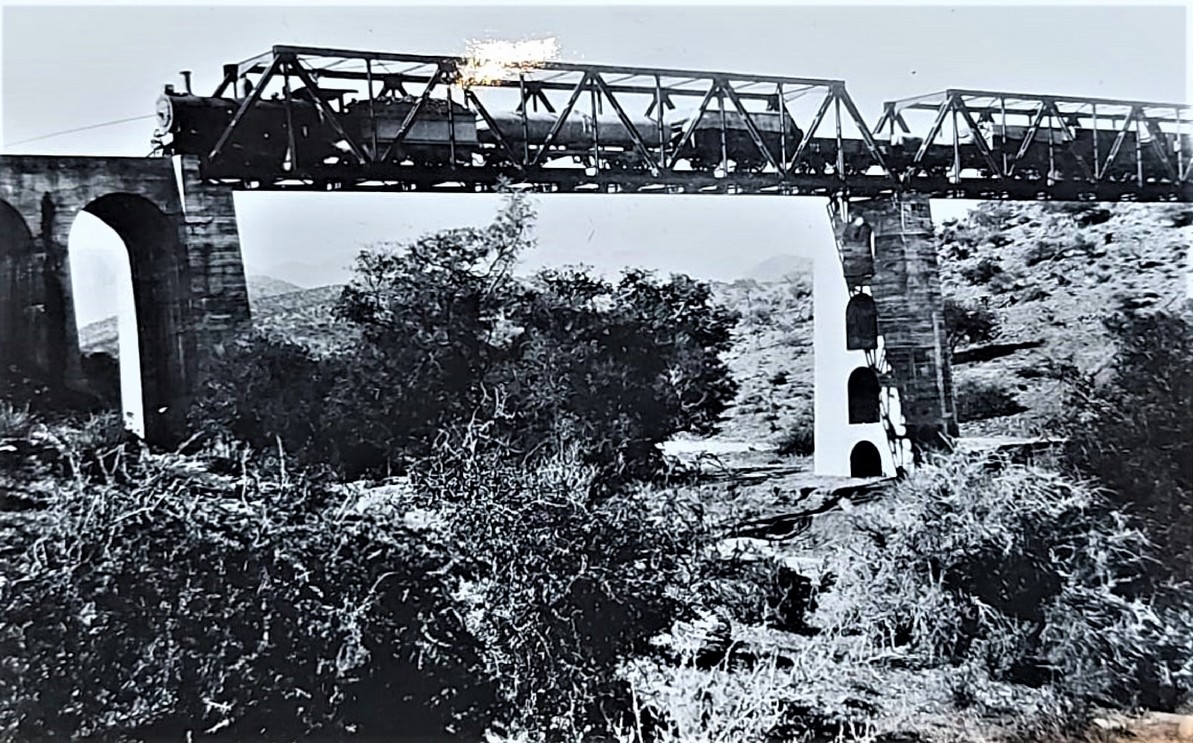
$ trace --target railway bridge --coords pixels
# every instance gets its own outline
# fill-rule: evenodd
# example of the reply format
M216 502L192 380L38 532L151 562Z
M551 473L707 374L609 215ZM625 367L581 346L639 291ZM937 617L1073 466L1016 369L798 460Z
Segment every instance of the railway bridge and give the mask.
M87 210L114 228L128 248L137 312L146 439L166 442L181 435L189 397L207 358L249 322L249 308L232 198L235 190L319 190L483 192L509 186L547 193L819 196L827 201L839 253L840 306L817 306L817 314L839 312L846 318L844 338L817 338L817 438L831 428L845 432L851 449L816 462L819 470L865 475L887 473L924 448L944 445L957 432L929 198L1193 202L1193 110L1181 104L956 89L887 103L869 127L840 80L552 62L509 65L494 73L462 58L276 45L263 55L224 66L220 85L208 96L168 86L159 102L154 157L120 158L0 155L0 348L5 362L65 388L82 383L70 290L67 236L74 215ZM831 347L855 367L844 378L820 356Z

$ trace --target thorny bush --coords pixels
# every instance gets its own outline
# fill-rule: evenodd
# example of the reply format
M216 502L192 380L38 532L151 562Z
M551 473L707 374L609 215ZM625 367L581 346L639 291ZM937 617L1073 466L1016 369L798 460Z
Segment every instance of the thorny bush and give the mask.
M474 639L452 611L454 600L439 557L399 520L347 510L338 494L308 480L249 470L232 477L205 473L202 461L173 455L146 455L138 462L139 474L117 485L78 478L60 480L56 496L40 514L35 543L0 560L0 741L174 739L205 732L218 739L293 740L300 737L415 735L476 739L487 722L493 687L486 682Z
M1058 426L1068 436L1067 459L1077 470L1104 483L1117 506L1134 515L1165 558L1151 573L1158 578L1193 583L1193 323L1188 310L1152 313L1120 312L1105 321L1118 349L1103 374L1068 374L1069 394Z
M442 231L416 240L402 250L363 252L336 308L336 316L359 332L361 341L319 357L281 339L256 336L213 375L197 418L215 423L259 448L273 447L278 439L290 453L333 465L349 476L382 470L429 452L438 435L485 421L487 434L524 455L549 447L566 431L567 439L579 442L584 462L601 467L607 481L656 472L661 460L656 446L678 430L709 431L737 389L720 357L729 347L736 314L715 304L709 286L680 275L662 281L643 271L630 270L614 283L579 269L548 270L526 280L512 274L517 260L532 244L533 213L522 195L514 194L491 226Z
M839 578L811 622L827 629L851 627L861 633L861 655L886 653L912 668L970 664L991 682L1046 686L1079 703L1172 706L1193 684L1193 605L1159 611L1136 591L1142 578L1154 568L1149 541L1122 512L1113 508L1093 487L1041 468L1010 464L980 456L957 455L919 470L898 486L889 501L856 512L854 536L829 558L829 570Z
M565 444L532 468L514 464L467 437L457 446L444 446L433 467L419 469L410 486L436 514L436 542L449 558L459 579L456 596L463 603L466 626L480 640L486 676L498 680L505 727L532 731L544 740L607 735L610 726L630 717L630 697L616 670L625 658L651 654L650 638L671 624L684 608L674 591L691 582L706 535L702 514L686 502L635 488L611 494L596 486L597 470L584 464L575 444Z

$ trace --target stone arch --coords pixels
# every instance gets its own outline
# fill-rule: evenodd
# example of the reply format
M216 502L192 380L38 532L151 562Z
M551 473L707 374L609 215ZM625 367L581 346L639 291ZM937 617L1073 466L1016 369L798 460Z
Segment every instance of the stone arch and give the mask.
M188 331L190 323L190 286L185 256L176 221L144 196L118 191L99 197L87 204L83 210L100 219L120 237L126 247L132 281L140 364L140 382L146 440L168 442L177 438L183 429L194 351L194 340ZM129 365L122 364L122 376Z
M874 275L874 258L872 244L873 229L862 216L857 216L844 225L841 242L843 275L852 286Z
M869 294L860 293L853 296L846 308L846 346L848 350L872 350L877 348L878 333L877 312L873 298Z
M847 386L848 392L849 424L875 423L880 421L880 384L876 373L868 367L858 367L850 375Z
M852 477L859 478L880 477L884 475L881 456L877 447L871 441L860 441L853 448L850 455L850 473Z
M0 200L0 360L0 372L6 372L10 365L26 368L34 364L37 357L35 334L31 329L33 321L32 315L38 303L38 293L34 284L38 273L35 263L35 247L33 235L21 213L8 202Z

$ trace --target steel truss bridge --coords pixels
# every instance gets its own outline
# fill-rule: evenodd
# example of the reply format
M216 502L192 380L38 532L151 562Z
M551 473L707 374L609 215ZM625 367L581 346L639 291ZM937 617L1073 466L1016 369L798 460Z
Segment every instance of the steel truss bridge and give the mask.
M244 189L487 191L508 182L541 192L730 193L872 196L906 190L935 198L1193 201L1193 113L1189 105L957 89L886 103L874 126L868 126L840 80L553 62L529 64L489 79L470 79L465 58L275 45L265 54L223 68L223 80L211 96L190 95L168 89L159 106L159 153L198 156L202 178Z

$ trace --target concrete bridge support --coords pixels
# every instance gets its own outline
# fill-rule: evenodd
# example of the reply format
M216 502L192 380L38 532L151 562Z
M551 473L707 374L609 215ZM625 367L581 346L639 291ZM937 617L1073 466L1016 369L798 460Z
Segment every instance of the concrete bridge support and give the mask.
M821 473L860 476L892 475L898 467L917 461L924 451L948 446L948 439L958 435L949 353L943 315L943 302L928 198L904 193L873 199L834 202L829 209L840 257L839 266L818 268L816 307L816 470Z
M230 189L200 182L195 162L150 158L0 156L0 361L57 388L78 388L83 384L72 302L68 245L73 219L84 210L101 219L121 237L128 251L137 317L146 439L167 442L182 435L186 408L206 357L249 320L249 306Z

